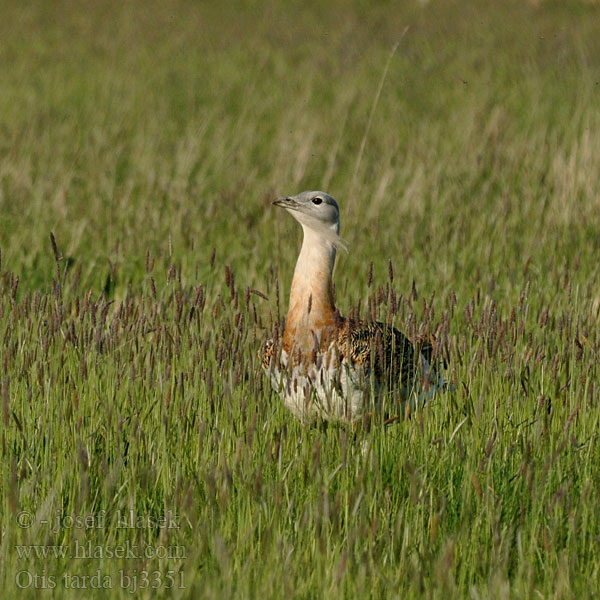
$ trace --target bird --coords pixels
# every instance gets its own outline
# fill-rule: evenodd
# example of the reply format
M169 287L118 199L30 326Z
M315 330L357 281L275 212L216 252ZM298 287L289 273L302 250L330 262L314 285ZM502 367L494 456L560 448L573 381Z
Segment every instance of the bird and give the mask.
M332 276L337 250L344 247L340 234L340 210L335 198L322 191L305 191L300 194L276 199L271 204L286 209L303 228L303 242L294 271L283 335L267 340L262 351L262 367L271 380L272 388L281 395L287 408L303 423L319 421L353 422L382 411L386 414L396 409L397 399L401 405L412 399L415 406L446 386L445 380L432 361L432 348L428 346L417 347L400 331L389 324L378 322L361 322L342 317L335 307Z

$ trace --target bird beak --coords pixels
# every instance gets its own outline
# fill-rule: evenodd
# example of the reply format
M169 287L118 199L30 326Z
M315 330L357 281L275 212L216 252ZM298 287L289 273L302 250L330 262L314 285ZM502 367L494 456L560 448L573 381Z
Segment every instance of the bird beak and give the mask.
M289 197L285 198L280 198L272 202L273 205L285 208L291 210L297 210L300 206L298 202L292 198Z

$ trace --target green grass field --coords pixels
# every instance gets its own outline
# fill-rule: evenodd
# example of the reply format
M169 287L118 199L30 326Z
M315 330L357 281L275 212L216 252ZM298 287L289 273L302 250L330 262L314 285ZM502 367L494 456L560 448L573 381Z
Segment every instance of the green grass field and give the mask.
M0 8L0 304L1 495L0 586L2 598L473 598L583 599L600 596L600 4L588 1L428 2L243 2L230 9L187 0L77 3L5 0ZM261 371L257 352L284 313L302 231L289 216L270 207L270 199L308 189L325 189L339 201L348 253L339 254L335 285L339 309L392 322L410 335L433 333L449 356L448 377L458 388L390 427L303 427L287 412Z

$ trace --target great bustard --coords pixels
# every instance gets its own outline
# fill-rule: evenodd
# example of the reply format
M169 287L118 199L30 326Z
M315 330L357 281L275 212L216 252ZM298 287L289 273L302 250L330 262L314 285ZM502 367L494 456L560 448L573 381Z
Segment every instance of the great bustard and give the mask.
M263 354L263 367L271 379L273 386L282 396L287 407L304 422L320 419L338 421L353 421L380 409L398 412L399 406L383 407L385 396L393 401L419 400L445 386L444 378L430 364L430 356L425 348L416 349L403 333L390 325L378 322L357 324L341 317L334 306L332 274L337 248L341 245L339 207L334 198L321 191L307 191L297 195L276 200L272 204L285 208L302 225L304 236L291 287L288 312L282 339L267 341Z

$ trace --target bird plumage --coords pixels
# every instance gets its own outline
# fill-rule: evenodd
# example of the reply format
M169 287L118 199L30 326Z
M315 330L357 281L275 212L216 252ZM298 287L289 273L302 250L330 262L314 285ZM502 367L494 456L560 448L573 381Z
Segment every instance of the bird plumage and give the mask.
M384 404L395 405L412 397L419 383L428 388L431 380L434 389L444 385L444 380L431 365L431 356L427 357L428 347L416 348L402 332L390 325L378 322L357 322L341 317L334 306L332 276L337 247L342 243L339 237L339 209L335 200L323 192L304 192L296 196L276 200L274 204L286 208L302 225L304 232L303 244L294 273L285 328L282 337L267 342L262 352L262 363L274 387L282 396L285 404L302 422L316 419L353 421L374 410L389 410ZM430 395L433 391L425 388L418 396Z

